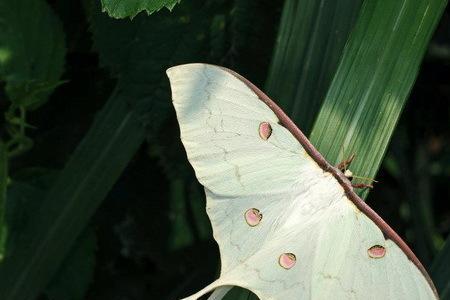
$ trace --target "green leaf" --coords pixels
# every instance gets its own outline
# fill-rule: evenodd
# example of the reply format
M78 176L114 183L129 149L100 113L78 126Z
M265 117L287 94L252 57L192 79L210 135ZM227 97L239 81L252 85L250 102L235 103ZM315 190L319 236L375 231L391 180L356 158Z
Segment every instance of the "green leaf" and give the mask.
M450 263L450 235L446 241L444 245L437 256L434 260L431 269L431 276L439 293L442 300L446 300L450 299L450 267L449 269Z
M46 99L42 95L48 95L56 88L66 82L59 80L53 81L49 81L27 80L29 81L16 82L12 82L7 88L8 95L10 96L15 105L20 106L27 108L35 108L43 104Z
M421 61L433 32L446 5L446 0L414 1L384 1L366 0L360 15L347 45L337 71L311 133L311 141L331 163L337 163L355 152L356 158L351 166L354 174L367 177L374 177L380 165L392 134L418 72ZM368 191L359 193L365 197Z
M102 110L86 136L76 150L35 214L29 225L22 234L22 238L16 242L13 253L4 260L0 267L0 294L4 300L29 299L35 299L49 282L55 273L76 239L85 227L90 218L107 194L137 149L144 139L144 129L135 110L126 103L126 98L115 93Z
M56 86L63 71L65 52L65 42L61 23L45 1L41 0L1 0L0 5L0 79L6 81L6 89L9 100L18 105L37 107L45 102L48 96Z
M32 216L39 208L46 193L40 188L26 182L13 181L9 187L7 192L6 211L6 218L8 226L8 230L6 262L11 255L11 254L16 252L17 249L28 243L28 238L26 232L30 226Z
M20 247L27 244L29 239L26 234L34 224L30 221L35 213L39 209L46 194L48 188L57 177L57 173L51 170L38 168L23 169L15 177L19 176L23 181L13 181L8 190L8 222L10 225L10 233L8 243L8 252L13 253L14 247ZM45 292L49 299L53 299L57 300L64 299L70 300L83 299L92 277L94 269L95 251L95 233L92 228L88 228L78 239L56 274Z
M140 119L152 132L156 132L172 111L170 100L170 89L165 72L167 68L176 64L191 62L196 57L200 59L207 45L205 37L211 20L200 16L207 15L210 11L201 10L203 2L196 1L181 5L175 13L163 12L155 15L150 18L143 15L138 16L132 20L117 20L109 18L92 5L89 9L90 14L91 28L94 38L94 48L99 52L101 65L108 67L118 79L118 90L123 94L127 94L131 105L137 105L142 113ZM168 40L167 36L174 37Z
M338 1L330 0L286 0L284 6L278 36L266 84L266 91L291 117L305 134L309 133L338 65L345 44L361 7L362 0L342 0Z
M199 189L198 182L191 179L180 178L177 176L170 182L170 213L169 218L171 225L171 232L168 239L169 244L168 249L172 251L176 251L191 246L196 242L209 238L212 234L209 220L204 212L206 203L204 197L203 189Z
M31 168L29 169L24 169L15 174L15 180L12 180L7 190L6 215L6 219L8 226L7 253L6 253L8 259L18 249L29 243L29 234L33 229L33 218L39 210L51 185L57 177L58 172L53 170L40 168Z
M110 17L119 18L124 18L128 17L132 18L136 16L140 12L145 10L148 15L149 15L165 7L171 11L175 5L182 0L129 0L125 1L121 0L101 0L103 11L108 13Z
M171 225L171 232L169 235L169 244L168 248L172 251L191 245L194 241L194 237L189 225L186 212L187 212L186 206L187 204L186 198L188 195L186 187L186 183L181 179L176 179L171 181L170 188L170 213L169 218Z
M77 240L74 246L49 285L46 290L45 293L50 300L83 300L93 276L94 272L96 243L95 232L92 228L88 228Z
M1 139L0 141L0 264L3 259L5 255L6 243L7 232L7 228L5 220L6 198L7 187L8 181L8 157L7 148Z

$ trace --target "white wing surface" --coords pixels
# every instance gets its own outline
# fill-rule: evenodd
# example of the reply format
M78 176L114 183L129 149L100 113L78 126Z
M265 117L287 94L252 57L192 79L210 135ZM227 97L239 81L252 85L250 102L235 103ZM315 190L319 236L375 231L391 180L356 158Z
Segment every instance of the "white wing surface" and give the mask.
M346 196L343 188L331 174L324 171L306 152L294 136L280 124L276 115L247 84L225 69L215 66L203 64L189 64L171 68L167 71L172 89L172 97L180 127L182 142L199 181L204 185L207 197L207 211L213 227L214 237L219 244L222 266L220 278L188 299L195 299L217 287L235 285L247 288L264 299L437 299L431 287L422 273L394 242L385 239L379 227L356 207ZM368 250L375 246L383 253L373 253Z

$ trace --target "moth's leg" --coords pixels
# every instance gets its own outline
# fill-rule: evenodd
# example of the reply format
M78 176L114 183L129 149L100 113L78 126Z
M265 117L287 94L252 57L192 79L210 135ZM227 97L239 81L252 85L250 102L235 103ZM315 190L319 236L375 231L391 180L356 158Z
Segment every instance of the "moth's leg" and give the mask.
M336 167L343 172L348 169L348 167L351 163L355 157L355 154L352 154L349 158L344 160L337 165Z
M357 183L359 184L352 184L352 186L353 188L362 189L370 188L371 190L373 187L373 185L369 184L361 183Z

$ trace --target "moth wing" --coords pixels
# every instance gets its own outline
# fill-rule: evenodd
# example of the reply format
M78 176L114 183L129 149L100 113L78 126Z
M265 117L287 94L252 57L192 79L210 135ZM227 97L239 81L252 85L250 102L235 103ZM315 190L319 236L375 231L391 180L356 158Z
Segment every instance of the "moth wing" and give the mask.
M292 211L291 220L278 228L264 243L259 246L259 250L233 269L225 273L215 282L203 290L187 299L195 299L218 286L239 286L249 289L261 299L279 300L290 299L302 300L311 299L319 300L334 299L340 300L349 299L390 299L394 300L409 299L425 300L437 298L426 279L415 265L393 241L386 239L376 224L354 206L345 196L338 201L331 202L330 206L310 215L300 222L292 221L294 216L304 216L305 211ZM282 253L294 253L296 260L293 268L285 269L280 265L278 259ZM384 255L380 257L372 257L368 250L376 245L384 247Z
M309 156L298 142L287 129L279 124L277 116L246 84L230 73L219 67L205 64L189 64L170 68L167 72L171 85L173 102L180 126L181 139L185 147L189 161L194 168L197 178L205 188L207 199L207 211L212 223L214 236L219 245L221 255L222 273L226 272L253 254L278 222L283 210L288 210L295 197L293 190L309 190L310 186L321 182L321 178L331 176L325 173ZM258 209L262 215L261 226L250 227L246 222L244 216L245 212L253 208ZM267 139L262 138L259 131L260 125L265 122L271 125L272 132ZM268 213L277 210L279 214Z
M228 71L216 66L201 64L189 64L171 68L167 71L171 85L173 102L180 125L181 138L199 181L204 185L207 197L207 211L212 223L214 236L219 245L222 265L220 278L188 299L194 299L217 287L235 285L250 289L262 299L401 299L435 299L432 289L420 271L394 242L385 239L379 227L346 198L343 188L331 174L322 170L290 132L280 124L276 115L247 84ZM294 253L297 260L294 266L288 270L279 265L278 259L282 253ZM243 215L253 207L263 215L257 226L250 226ZM385 246L386 254L381 258L373 258L368 255L368 249L375 245ZM269 123L272 131L268 138L260 134L261 123Z
M169 68L167 72L171 84L173 104L175 108L180 126L181 139L185 147L189 161L193 166L198 179L209 191L222 197L236 197L283 193L291 190L291 183L315 162L306 154L302 147L286 128L278 124L279 120L270 108L260 100L256 94L244 83L228 72L219 67L205 64L188 64ZM259 135L259 126L266 121L273 130L270 136L266 141Z

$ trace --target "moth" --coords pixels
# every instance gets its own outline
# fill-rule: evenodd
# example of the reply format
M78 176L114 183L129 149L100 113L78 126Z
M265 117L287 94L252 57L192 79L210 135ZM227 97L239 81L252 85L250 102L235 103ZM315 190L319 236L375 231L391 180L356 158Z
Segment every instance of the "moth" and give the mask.
M206 209L212 224L214 237L219 246L221 259L220 277L202 290L186 299L195 299L214 290L213 296L219 299L234 285L253 291L261 299L438 299L438 294L426 270L410 249L388 224L357 196L350 182L340 169L328 163L284 112L256 86L235 72L219 66L196 63L171 67L167 72L170 82L173 102L180 127L181 139L199 182L204 186L207 200Z

